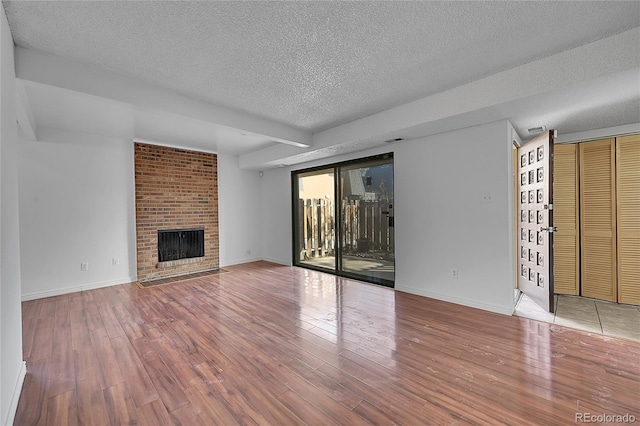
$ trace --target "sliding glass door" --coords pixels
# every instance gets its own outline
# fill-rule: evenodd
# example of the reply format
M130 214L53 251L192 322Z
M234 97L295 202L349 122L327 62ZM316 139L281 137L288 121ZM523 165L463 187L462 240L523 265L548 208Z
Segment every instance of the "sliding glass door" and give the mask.
M394 280L394 263L393 170L393 160L383 158L349 164L338 168L340 203L340 230L339 269L343 274L364 279L368 281L392 285Z
M332 272L344 276L393 287L395 271L394 245L393 182L393 154L379 156L332 165L292 173L294 232L294 265Z
M297 222L295 231L296 239L294 243L294 264L304 265L322 269L335 270L336 265L335 246L335 172L333 168L296 173L293 177L294 198L294 222Z

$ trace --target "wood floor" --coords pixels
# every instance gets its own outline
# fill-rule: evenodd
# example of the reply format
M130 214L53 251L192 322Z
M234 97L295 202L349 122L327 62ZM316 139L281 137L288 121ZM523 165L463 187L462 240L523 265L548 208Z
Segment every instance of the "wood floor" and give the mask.
M302 269L258 262L229 268L229 273L143 289L133 283L23 303L24 354L28 370L15 421L15 425L136 424L160 425L267 424L273 425L444 424L573 424L577 413L619 415L630 414L640 420L640 343L600 336L528 319L498 315Z

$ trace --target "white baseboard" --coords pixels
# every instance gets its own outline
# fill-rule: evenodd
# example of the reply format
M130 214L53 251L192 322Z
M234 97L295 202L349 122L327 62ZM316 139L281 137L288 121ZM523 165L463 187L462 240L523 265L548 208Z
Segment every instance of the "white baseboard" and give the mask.
M76 286L31 293L21 295L21 301L26 301L49 297L65 294L88 290L106 287L123 284L131 283L137 281L137 277L127 277L115 280L93 283Z
M237 265L241 264L254 262L263 260L263 258L259 257L254 257L256 258L252 258L238 259L229 261L221 262L220 264L220 268Z
M234 261L228 261L220 265L220 268L237 265L260 261L265 261L282 265L287 266L292 266L291 261L284 261L280 259L277 259L265 257L257 257L255 258L245 259Z
M10 402L6 416L4 420L3 425L12 425L14 421L16 412L24 381L26 374L26 362L22 361L17 379L13 389Z
M262 260L286 266L292 266L292 265L291 261L287 260L288 261L284 261L280 259L271 258L267 257L263 257Z
M399 291L418 295L457 304L505 315L512 316L514 308L512 307L506 307L483 303L470 299L460 298L416 288L403 286L403 287L396 286L395 289Z

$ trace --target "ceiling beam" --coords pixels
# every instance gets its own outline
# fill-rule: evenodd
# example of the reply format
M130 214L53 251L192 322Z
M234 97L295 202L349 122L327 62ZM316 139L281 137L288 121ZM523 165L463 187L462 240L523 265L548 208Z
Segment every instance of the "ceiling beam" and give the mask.
M23 136L28 140L35 141L37 140L37 131L35 118L31 109L25 87L21 80L16 79L16 114L18 123L23 132Z
M359 145L361 149L383 144L384 140L395 137L414 138L503 119L510 118L517 109L522 110L522 103L538 95L559 92L571 87L588 86L592 82L617 74L635 73L636 77L628 88L630 92L638 92L637 82L640 77L640 27L492 75L476 81L341 125L314 134L312 147L306 150L284 149L278 146L240 156L240 167L257 170L269 168L276 164L289 165L311 160L324 156L343 154L353 150L349 146Z
M633 134L640 133L640 121L637 123L606 128L560 135L554 141L554 143L574 143L607 138L629 134Z
M188 97L141 80L135 79L124 75L94 67L61 57L20 47L15 47L16 77L23 80L52 86L129 104L137 108L170 113L197 119L229 128L264 136L269 140L298 147L309 147L312 142L312 135L308 132L271 120Z

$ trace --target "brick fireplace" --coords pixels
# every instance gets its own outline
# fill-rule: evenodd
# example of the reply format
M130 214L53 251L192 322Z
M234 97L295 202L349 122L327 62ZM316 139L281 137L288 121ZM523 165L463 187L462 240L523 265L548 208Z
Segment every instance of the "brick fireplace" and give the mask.
M217 157L213 154L139 143L134 144L135 171L137 256L137 270L138 278L141 282L216 269L219 267L218 211ZM165 261L159 261L158 236L167 231L191 230L204 228L204 256L191 257Z

